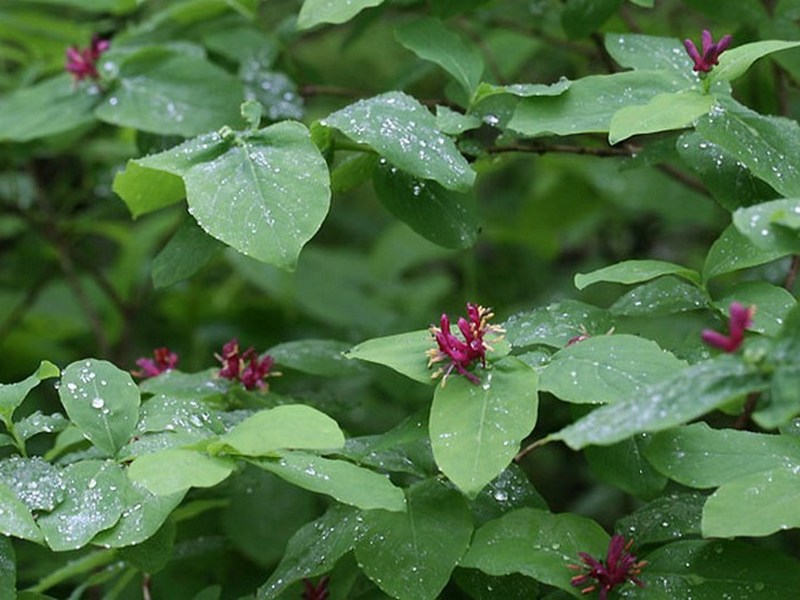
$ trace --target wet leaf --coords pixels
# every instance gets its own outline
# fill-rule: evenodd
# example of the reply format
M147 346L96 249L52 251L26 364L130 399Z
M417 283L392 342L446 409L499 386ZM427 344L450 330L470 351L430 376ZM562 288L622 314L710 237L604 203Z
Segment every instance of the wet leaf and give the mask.
M609 310L612 314L628 316L654 316L667 315L696 310L709 306L709 300L705 292L695 285L671 276L664 276L645 283L631 290L616 300Z
M468 547L472 531L471 517L465 501L461 495L433 478L411 486L406 490L408 508L405 512L369 511L363 513L363 532L356 542L355 555L365 574L387 593L401 600L434 600L447 583L454 568Z
M800 368L796 365L779 365L772 375L771 387L768 396L760 398L756 409L753 414L753 420L761 427L768 430L783 426L800 413Z
M41 543L44 539L28 507L18 498L16 493L4 482L0 482L0 503L2 507L0 514L0 533L6 536L12 536Z
M374 7L382 4L384 0L305 0L299 14L297 21L297 28L301 30L310 28L323 23L329 23L338 24L343 23L351 19L365 8Z
M609 446L590 446L585 449L585 456L593 473L601 480L627 493L639 498L651 498L663 490L667 482L667 478L655 470L645 458L643 451L649 443L650 437L646 434L642 434Z
M683 278L693 283L699 283L700 277L695 271L677 264L656 260L628 260L593 271L587 274L575 274L575 286L580 290L599 282L609 282L627 284L638 283L651 280L664 275L675 275Z
M506 338L513 348L525 347L540 344L559 348L564 346L573 338L584 334L595 335L605 334L613 327L613 322L607 310L574 300L565 300L532 310L513 315L501 325L506 331Z
M59 396L70 419L95 446L111 456L115 455L120 448L126 444L135 431L139 413L140 394L129 373L121 370L109 362L93 359L87 359L72 363L64 370L59 389Z
M142 456L135 459L128 469L128 475L133 482L140 484L155 495L164 496L182 492L192 487L212 487L225 479L234 471L235 465L233 460L221 457L213 457L196 451L178 448L171 448Z
M48 415L44 415L38 410L24 418L19 420L16 424L17 435L23 440L27 440L36 435L43 433L57 433L65 429L70 423L68 419L61 413L55 413Z
M567 565L580 563L579 552L585 552L593 556L605 556L609 537L598 524L587 518L570 514L552 514L543 510L524 508L509 513L498 519L485 524L475 534L470 548L460 563L461 567L479 569L488 574L498 576L514 573L520 573L576 595L581 593L569 583L574 573Z
M561 18L562 26L570 39L575 39L585 37L601 26L618 10L624 0L567 0Z
M747 306L756 306L756 311L753 317L753 323L747 328L774 338L782 328L785 319L788 313L797 303L793 295L784 288L773 285L764 281L752 281L742 283L727 289L725 296L715 301L714 305L723 313L727 315L731 302L737 301Z
M532 431L536 423L538 404L537 386L538 380L537 372L515 358L507 358L493 365L491 369L481 373L482 384L476 385L464 377L450 376L446 382L436 388L432 405L429 426L432 449L437 463L443 472L469 497L475 497L483 487L498 476L518 452L521 440Z
M592 337L563 348L553 355L550 363L541 373L540 388L544 391L549 391L562 400L580 403L609 403L634 395L649 385L674 375L687 366L685 362L659 347L655 342L631 335L608 335Z
M713 68L709 75L709 80L713 83L719 81L730 81L743 75L755 61L770 54L800 46L800 42L775 40L766 40L746 44L727 50L720 55L719 64Z
M771 262L792 253L791 249L767 248L762 248L756 245L733 225L729 225L711 247L707 256L703 271L703 275L706 280L728 273Z
M48 544L53 550L60 551L77 549L89 543L96 534L113 526L120 518L124 507L121 491L127 483L123 469L111 461L85 460L67 466L62 473L66 489L65 500L50 513L40 517L38 522Z
M688 537L701 537L701 519L703 506L708 496L695 492L674 493L660 497L639 508L635 511L619 520L615 526L615 530L628 538L634 539L638 545L645 545L666 542Z
M12 456L0 462L0 481L11 489L16 495L18 499L26 505L29 510L51 511L65 499L65 485L61 470L39 457L27 458Z
M277 365L283 368L287 367L304 373L326 377L351 377L363 371L359 364L347 360L345 355L351 346L346 343L333 340L315 339L305 339L285 342L273 347L268 350L268 354L273 357Z
M452 140L441 133L436 127L435 117L414 98L401 92L388 92L350 105L328 116L322 123L340 130L356 142L368 144L399 169L419 178L434 180L447 189L465 192L472 187L475 177L475 173L456 147Z
M17 565L15 552L11 540L4 537L0 539L0 599L5 600L34 600L17 594L17 585L16 577Z
M516 463L512 462L493 480L481 490L477 496L470 502L470 508L473 514L473 519L477 526L498 518L507 513L520 508L534 508L547 510L547 504L529 480L527 475Z
M477 104L487 98L500 94L508 94L519 97L544 96L557 96L565 92L572 84L571 80L563 77L556 82L551 84L513 84L501 86L483 82L479 85L472 103Z
M427 351L435 347L435 342L429 330L422 330L367 340L353 347L346 353L347 358L367 361L387 366L404 375L418 382L431 385L435 383L432 378L433 371L427 367Z
M345 461L325 458L302 452L284 452L279 459L261 459L251 460L252 464L275 474L288 482L308 490L329 495L340 502L364 509L384 509L390 511L405 511L405 502L401 488L395 487L386 476Z
M609 33L604 38L605 48L616 62L622 67L640 70L669 70L682 77L689 83L696 84L697 80L696 76L692 71L693 63L679 40L671 37L661 37L638 34L623 34Z
M800 214L800 200L794 199L782 199L762 203L751 207L739 209L733 214L733 222L735 226L749 241L763 250L771 253L783 255L800 252L800 236L797 231L784 226L789 214L797 218Z
M713 96L693 90L688 90L680 92L659 94L651 99L646 104L627 106L614 113L610 123L608 138L610 144L615 144L636 135L681 129L691 126L695 120L709 111L714 103Z

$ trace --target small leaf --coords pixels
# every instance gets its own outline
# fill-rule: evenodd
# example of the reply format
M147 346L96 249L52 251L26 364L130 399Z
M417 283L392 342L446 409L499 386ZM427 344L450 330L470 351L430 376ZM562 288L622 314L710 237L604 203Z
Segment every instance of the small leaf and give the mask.
M711 247L708 253L703 270L703 276L706 281L715 277L732 272L768 263L792 253L792 250L775 248L769 249L759 247L733 225L729 225Z
M578 592L570 583L574 572L567 567L580 561L579 553L584 552L594 556L604 556L608 547L609 537L598 524L587 518L567 513L555 514L532 508L523 508L509 513L496 520L488 522L475 533L471 546L460 563L461 567L479 569L488 574L497 576L518 573L572 593Z
M404 512L370 511L363 513L363 532L356 542L355 555L365 574L385 592L395 598L407 600L434 600L446 585L454 568L468 547L472 533L472 521L465 501L462 496L435 479L429 479L413 485L407 489L408 510Z
M606 49L614 60L622 67L640 70L668 70L683 77L688 83L697 84L696 76L692 71L693 63L679 40L671 37L660 37L638 34L626 34L608 33L604 39Z
M302 31L323 23L339 24L348 21L364 9L382 4L384 0L348 0L344 2L340 0L305 0L299 14L297 21L297 28Z
M139 570L148 574L155 573L163 569L172 557L175 543L176 526L173 520L167 520L155 533L138 544L120 548L117 555L119 559Z
M341 448L345 442L344 436L336 422L329 416L309 406L296 404L278 406L274 408L257 412L240 423L220 438L218 443L229 446L242 455L255 457L273 455L280 449L314 449L321 450Z
M372 362L386 366L418 382L433 385L432 372L427 365L427 351L435 347L436 343L429 330L422 330L367 340L351 348L346 354L347 358Z
M183 492L192 487L212 487L227 478L234 470L235 464L231 459L208 456L198 451L176 448L168 449L141 456L135 459L128 469L128 475L133 482L140 484L155 495L164 496Z
M30 511L51 511L64 500L65 492L65 485L61 470L39 457L27 458L12 456L0 461L0 481L11 489Z
M698 288L695 284L691 284L671 276L663 276L645 283L631 290L616 300L609 310L613 315L636 316L655 316L668 315L701 309L709 306L709 300L705 291Z
M97 448L112 456L126 444L135 431L139 413L140 394L129 373L121 370L109 362L93 359L87 359L72 363L64 370L59 389L59 396L70 419Z
M460 84L468 98L472 96L480 82L484 67L482 55L479 48L444 26L440 19L424 18L403 24L395 29L395 35L400 43L421 58L438 64Z
M481 374L482 385L475 385L465 378L452 376L442 385L437 387L431 407L429 429L434 458L441 469L468 497L475 497L482 488L501 473L518 451L521 440L532 431L536 423L538 403L537 387L538 377L535 371L517 359L508 358L494 364L491 370Z
M592 444L606 445L621 441L637 433L660 431L699 417L730 400L748 393L764 389L767 385L764 376L741 362L738 357L724 355L715 359L693 365L672 376L609 405L603 406L547 438L563 441L576 450Z
M27 396L41 381L45 379L59 376L60 370L53 364L48 361L42 361L36 372L20 382L9 384L0 384L0 418L7 427L12 421L13 415L15 411L21 404Z
M506 332L506 338L513 348L518 348L542 344L558 348L563 347L573 338L582 335L599 335L607 333L613 327L613 321L607 310L574 300L565 300L542 307L513 315L502 325Z
M477 240L480 229L476 198L473 193L461 193L446 189L434 181L418 180L406 173L397 169L383 161L373 173L373 185L378 198L393 215L407 224L416 232L431 241L443 247L456 249L471 247Z
M356 142L368 144L395 166L417 177L434 180L446 188L457 191L468 191L474 183L475 173L450 138L443 135L436 127L435 117L414 98L401 92L388 92L350 105L328 116L323 123L340 130Z
M479 85L472 103L477 104L489 97L501 94L508 94L522 98L536 96L556 96L560 95L570 88L573 82L563 77L553 84L514 84L499 86L484 82Z
M797 303L793 295L784 288L773 285L764 281L745 282L728 289L726 295L713 303L721 312L727 313L731 303L736 301L748 306L756 306L756 312L748 329L773 337L777 335L781 329L788 313Z
M764 429L773 429L786 424L800 413L800 368L794 365L779 365L773 374L770 390L768 397L760 399L756 409L753 414L753 420Z
M800 42L773 40L767 40L746 44L727 50L720 55L719 64L712 69L709 75L709 80L713 83L719 81L731 81L743 75L755 61L770 54L800 46Z
M353 505L366 510L379 508L391 511L405 511L405 500L401 489L394 486L386 476L345 461L329 459L301 452L284 452L278 460L264 459L250 461L254 464L277 475L288 482L308 490L329 495L342 503Z
M646 545L666 542L688 537L701 537L701 519L703 506L708 496L695 492L673 493L656 499L639 508L634 512L620 519L614 529L629 538L634 538L639 545Z
M733 214L733 222L735 226L751 243L768 252L786 254L800 252L800 234L778 223L787 214L800 215L800 199L782 199L762 203L751 207L739 209Z
M692 270L677 264L656 260L628 260L596 270L587 274L576 274L575 279L575 286L580 290L599 282L610 282L628 284L644 282L665 275L676 275L684 278L694 283L699 283L700 279L699 274Z
M111 461L85 460L67 466L63 472L66 490L65 500L50 513L40 517L38 522L48 544L55 551L73 550L88 544L97 533L113 526L120 518L123 511L123 502L119 492L126 484L125 475L121 467Z
M2 511L0 511L0 533L6 536L12 536L40 543L45 539L37 526L29 508L19 499L13 490L4 483L0 481L0 504L2 504Z

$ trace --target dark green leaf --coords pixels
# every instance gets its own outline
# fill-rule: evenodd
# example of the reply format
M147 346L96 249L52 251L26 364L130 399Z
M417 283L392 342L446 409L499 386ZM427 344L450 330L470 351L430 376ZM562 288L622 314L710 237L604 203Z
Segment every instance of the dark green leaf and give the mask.
M788 313L797 303L794 297L784 288L773 285L764 281L753 281L742 283L726 290L726 295L713 303L722 312L727 314L730 303L736 301L748 306L756 306L757 310L753 318L753 322L747 329L773 337L780 331Z
M660 37L638 34L615 34L606 34L604 39L606 49L615 61L622 67L640 70L669 70L683 77L689 84L696 84L697 80L692 70L693 63L679 40L671 37Z
M528 600L539 597L539 588L538 583L530 578L518 574L496 577L488 575L478 570L457 568L453 574L453 578L464 593L474 600Z
M192 218L188 218L183 221L173 236L166 245L153 260L152 267L153 284L157 288L167 287L191 277L210 261L220 250L223 246L219 241L205 233Z
M368 511L363 514L363 533L357 540L355 550L356 557L364 572L385 592L400 600L434 600L447 583L454 568L468 547L472 531L471 517L465 501L461 495L432 478L414 485L407 489L407 508L406 512Z
M800 200L794 199L782 199L762 203L751 207L739 209L733 214L733 222L735 226L749 241L763 250L773 253L787 254L800 252L800 234L781 224L788 214L796 215L800 214Z
M705 292L695 285L671 276L665 276L643 284L628 292L616 300L609 310L612 314L630 316L656 316L667 315L700 309L708 306L709 300Z
M11 384L0 384L0 418L7 426L12 422L12 418L15 411L25 399L29 393L45 379L59 376L60 370L53 364L48 361L42 361L36 372L20 382Z
M172 557L175 539L176 527L173 521L167 519L157 532L139 544L121 548L118 553L119 558L144 573L156 573L164 568Z
M0 514L0 533L6 536L12 536L41 543L44 538L33 517L30 510L18 497L14 490L4 483L0 481L0 503L2 507Z
M17 577L16 579L17 563L14 548L10 540L6 538L0 538L0 600L30 600L17 595Z
M729 225L711 247L707 256L703 271L704 279L708 280L721 275L743 269L771 262L792 253L791 249L769 248L762 248L755 244L733 225Z
M761 427L765 429L774 429L787 423L794 417L800 414L800 369L795 365L781 365L773 372L769 396L760 398L756 409L753 414L753 420Z
M607 333L613 326L613 321L606 310L574 300L565 300L536 309L512 315L502 326L506 331L506 338L513 348L518 348L540 344L559 348L565 346L572 338L582 335L599 335Z
M561 19L562 26L570 38L584 38L597 29L617 11L624 0L567 0Z
M586 448L586 457L592 471L601 480L614 486L633 496L644 498L653 497L666 486L667 479L655 470L645 458L643 452L650 440L648 434L643 434L610 446L591 446Z
M658 498L639 508L631 514L624 517L617 522L615 530L626 536L635 540L638 545L645 545L666 542L688 537L701 537L701 519L703 507L707 497L696 492L674 493Z
M529 480L527 474L513 461L470 502L470 508L477 526L498 518L511 511L521 508L534 508L547 510L547 504Z
M358 364L347 360L345 354L351 346L347 343L331 340L323 340L307 339L287 342L282 343L269 349L268 354L273 357L276 363L282 367L287 367L305 373L327 377L350 377L362 371Z

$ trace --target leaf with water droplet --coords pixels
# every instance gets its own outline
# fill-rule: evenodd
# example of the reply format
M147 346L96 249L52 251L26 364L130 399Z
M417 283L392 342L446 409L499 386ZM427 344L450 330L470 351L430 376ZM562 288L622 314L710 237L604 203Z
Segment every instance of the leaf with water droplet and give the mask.
M140 394L129 373L121 370L109 362L93 359L85 359L71 364L64 370L59 388L59 396L69 418L97 448L112 456L127 443L135 430L139 415Z
M427 366L427 351L434 347L435 343L429 330L422 330L367 340L353 347L346 353L347 358L366 361L384 365L418 382L431 385L435 383L431 378L432 372Z
M474 183L475 173L452 141L437 129L435 117L414 98L401 92L388 92L350 105L326 117L324 123L338 129L356 142L368 144L395 166L418 178L434 180L447 189L464 192L469 190Z
M345 353L351 346L347 343L334 340L318 339L306 339L284 342L269 349L268 353L282 369L287 367L302 373L327 377L351 377L364 372L362 365L347 360Z
M27 458L12 456L0 462L0 481L14 491L19 499L31 510L51 511L64 500L65 493L64 482L60 469L39 457Z
M663 490L668 482L667 478L653 468L642 453L651 440L647 434L642 434L609 446L589 446L584 450L587 461L593 474L597 476L600 480L638 498L651 498Z
M578 592L569 582L574 573L566 566L580 562L579 552L585 552L593 556L604 556L608 547L609 537L597 523L584 517L567 513L561 514L552 514L546 511L532 508L523 508L508 513L498 519L488 522L476 531L470 548L460 563L462 567L479 569L484 572L496 576L519 573L572 593Z
M476 526L480 526L489 521L496 519L509 512L517 509L526 507L547 510L547 504L533 485L526 474L516 463L512 462L470 502L470 506Z
M715 300L714 304L722 314L727 314L731 303L736 301L748 306L756 306L756 311L752 323L747 329L773 337L779 334L788 312L798 304L793 295L784 288L773 285L765 281L753 281L741 283L727 289L724 296Z
M715 277L739 270L768 263L792 253L791 249L769 248L762 248L755 244L733 225L729 225L711 247L707 255L703 271L703 276L706 281Z
M770 54L800 46L800 42L794 41L770 40L762 40L741 45L726 51L720 55L719 64L713 68L709 74L709 79L712 84L718 81L730 81L743 75L755 61Z
M736 228L751 242L761 249L775 253L787 254L800 252L800 236L795 228L786 227L781 221L788 214L800 215L800 199L782 199L762 203L751 207L739 209L733 214L733 222Z
M411 485L406 491L408 507L407 512L370 511L363 513L363 532L356 542L355 555L365 574L390 596L403 600L434 600L447 583L454 568L468 547L473 528L469 510L462 495L433 478Z
M512 315L502 326L506 333L506 338L512 347L518 348L536 345L563 347L573 338L584 334L598 335L607 333L613 327L613 321L607 310L574 300L565 300L542 307Z
M672 37L665 37L637 34L629 34L607 33L604 39L604 46L614 60L622 67L640 70L668 70L684 78L688 83L696 84L697 80L695 75L692 71L693 64L680 41Z
M683 493L670 493L654 500L638 508L632 513L618 520L614 528L616 532L623 535L628 539L634 539L637 545L646 545L671 541L683 538L701 536L701 519L703 506L708 496L697 492L687 492Z
M0 534L17 537L41 543L44 538L32 516L30 509L19 499L17 494L5 483L0 482L0 528Z
M676 264L658 260L626 260L588 273L575 275L575 286L580 290L599 282L609 282L627 284L638 283L651 280L664 275L677 275L693 283L699 283L700 277L698 273L693 270Z
M323 23L339 24L348 21L364 9L382 4L385 0L305 0L298 16L297 23L297 28L302 31Z
M706 292L695 285L671 276L664 276L645 283L631 290L616 300L609 310L613 314L621 316L661 316L696 310L708 307L709 301Z
M480 228L476 199L473 193L462 193L446 189L434 181L423 181L393 167L386 162L377 167L373 174L373 185L378 198L393 215L404 222L420 235L433 242L447 248L464 248L472 246L477 240Z
M293 484L308 490L328 495L343 503L366 509L383 509L389 511L405 511L405 501L402 490L394 485L386 476L345 461L325 458L302 452L288 452L282 452L279 459L253 459L251 463L273 473Z
M113 526L120 518L124 507L122 499L121 491L127 483L124 472L120 466L110 461L86 460L68 465L62 473L66 491L65 500L50 513L42 516L38 522L48 544L53 550L60 551L77 549L89 543L96 534Z
M443 472L469 497L475 497L483 487L500 474L518 451L521 440L533 430L537 419L538 399L537 391L538 375L534 370L517 359L509 357L494 364L491 369L481 372L481 384L477 385L465 378L451 375L444 385L437 386L432 404L429 426L432 449L437 463Z

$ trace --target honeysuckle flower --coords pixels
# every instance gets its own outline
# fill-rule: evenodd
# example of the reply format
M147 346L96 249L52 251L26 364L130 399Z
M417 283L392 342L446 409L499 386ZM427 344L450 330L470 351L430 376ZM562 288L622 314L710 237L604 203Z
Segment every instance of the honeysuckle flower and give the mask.
M68 47L66 51L66 60L65 70L73 75L76 82L87 78L97 80L99 77L96 64L102 54L110 48L110 42L94 34L88 48L80 49L74 46Z
M237 337L223 345L222 353L214 356L223 364L218 375L223 378L241 382L245 389L250 390L256 389L267 390L268 386L264 380L270 376L280 375L276 372L270 372L275 361L269 354L260 358L252 346L241 353Z
M322 577L315 585L310 579L303 579L304 589L302 595L302 600L327 600L329 596L329 592L328 588L329 576Z
M705 343L720 349L725 352L732 353L739 349L743 341L745 331L752 323L752 318L755 313L755 306L747 307L738 302L732 302L729 308L729 336L713 330L706 329L701 332L701 337Z
M583 565L567 565L574 570L582 570L586 572L571 578L571 584L576 587L582 587L581 594L587 594L599 589L598 600L605 600L612 589L629 581L640 587L646 586L638 577L648 562L638 560L636 556L629 552L633 542L632 538L626 543L623 535L614 535L610 540L605 561L599 560L584 552L579 553Z
M462 336L463 340L451 332L450 320L447 314L441 314L439 327L431 325L430 330L438 346L427 351L429 359L428 368L439 362L450 360L449 364L442 366L433 374L432 378L442 377L443 385L447 378L454 370L468 379L475 384L479 384L480 380L470 369L476 362L480 362L481 366L486 367L486 352L494 349L484 340L487 334L500 334L504 332L499 326L487 324L489 320L494 316L491 310L471 303L466 303L467 318L460 317L457 322L457 327Z
M160 347L153 351L154 359L144 358L140 358L135 362L141 369L131 373L138 378L147 378L154 377L164 372L175 368L179 360L179 356L166 347Z
M688 54L694 63L693 70L700 73L709 73L717 63L718 65L719 55L729 47L732 41L732 35L725 35L716 43L713 42L712 33L706 29L702 31L702 54L697 48L692 40L688 39L684 40L684 45Z

